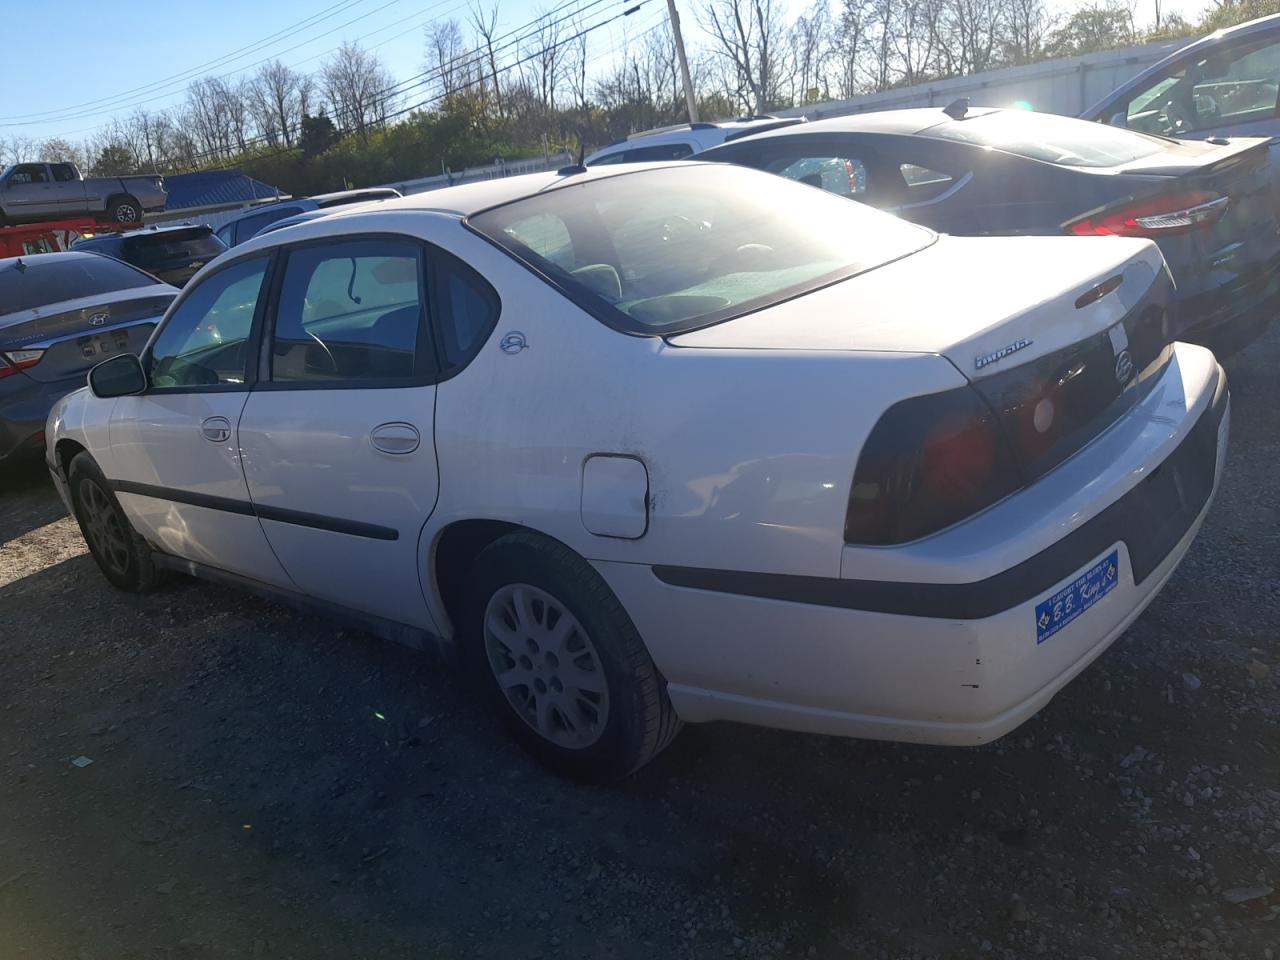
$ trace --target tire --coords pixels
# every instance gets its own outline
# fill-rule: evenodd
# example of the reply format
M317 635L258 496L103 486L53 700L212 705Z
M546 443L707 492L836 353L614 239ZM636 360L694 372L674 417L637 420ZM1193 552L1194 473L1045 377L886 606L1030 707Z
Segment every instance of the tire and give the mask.
M143 213L140 203L134 198L128 195L114 198L109 203L106 211L107 219L113 222L126 223L141 222Z
M153 589L162 579L154 565L151 550L130 524L97 464L87 452L81 452L72 459L68 471L68 483L75 516L85 540L101 572L112 585L126 592L142 593Z
M575 779L598 783L614 782L644 766L670 744L680 726L662 678L629 616L605 582L586 561L561 544L529 531L516 531L501 538L482 551L473 568L460 622L460 653L467 668L519 742L545 765Z

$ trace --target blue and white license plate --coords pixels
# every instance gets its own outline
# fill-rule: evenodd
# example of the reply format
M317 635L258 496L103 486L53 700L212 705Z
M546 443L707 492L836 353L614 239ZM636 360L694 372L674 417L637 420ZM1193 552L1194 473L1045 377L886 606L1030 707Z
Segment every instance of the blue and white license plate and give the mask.
M1109 555L1081 574L1076 580L1036 606L1035 613L1037 644L1044 642L1071 623L1110 592L1118 583L1118 551L1112 551Z

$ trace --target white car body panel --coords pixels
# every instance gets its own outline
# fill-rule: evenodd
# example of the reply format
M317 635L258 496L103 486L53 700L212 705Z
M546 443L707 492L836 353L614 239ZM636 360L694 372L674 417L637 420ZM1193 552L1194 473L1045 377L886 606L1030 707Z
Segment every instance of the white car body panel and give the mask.
M110 480L186 491L201 496L233 501L244 501L245 478L234 430L249 394L239 391L222 393L161 394L123 397L116 400L108 432L113 453ZM167 552L187 560L218 566L239 575L287 588L295 586L270 547L255 516L117 490L117 498L140 534ZM231 433L223 442L212 442L202 434L202 423L219 417Z
M439 628L425 605L417 559L419 535L436 502L438 481L432 433L435 386L380 389L258 391L251 394L240 422L239 435L250 497L256 505L330 517L359 518L359 522L392 530L397 539L360 536L262 517L261 524L271 548L301 591L318 598L437 633ZM401 453L382 453L369 441L374 428L390 422L410 426L421 436L416 446Z
M279 572L211 526L182 524L158 500L122 495L128 517L161 549L333 602L451 639L457 632L439 588L435 557L442 536L459 521L502 521L542 533L587 558L614 591L639 630L682 718L739 720L804 730L943 743L980 743L1018 725L1115 639L1152 598L1186 551L1208 507L1138 586L1121 540L1091 558L1080 569L1117 550L1121 577L1111 593L1046 641L1037 644L1035 605L1077 574L989 616L964 618L879 612L671 585L654 567L921 585L980 583L1050 548L1143 482L1206 416L1224 374L1209 352L1179 343L1160 380L1140 404L1042 478L958 524L899 547L848 546L843 531L858 454L884 411L899 400L952 390L1113 328L1165 268L1150 242L1074 238L940 239L922 251L848 280L705 329L665 339L619 334L459 222L461 216L559 183L549 174L484 183L332 214L243 244L234 256L328 236L399 233L437 244L489 279L503 300L497 327L464 370L427 389L253 391L245 411L222 410L239 430L237 442L217 446L199 438L198 423L226 393L188 395L189 409L126 435L107 430L114 409L141 399L100 400L81 390L56 406L47 431L51 464L65 439L89 449L107 476L171 486L177 479L210 496L238 496L264 508L343 518L396 530L394 542L248 516ZM406 456L373 450L370 431L384 423L413 424L422 444ZM1119 290L1079 309L1063 307L1117 271L1125 276ZM1024 338L1030 343L978 370L974 360ZM1217 469L1220 475L1228 427L1225 415L1218 430ZM178 440L194 418L195 456ZM617 173L605 166L583 178Z
M1122 573L1118 587L1060 632L1038 645L1034 623L1035 605L1070 581L1074 574L1031 599L991 617L969 620L905 616L686 589L663 584L647 567L611 562L596 565L632 615L669 684L678 711L685 720L732 720L851 736L957 744L975 744L998 737L1034 714L1063 685L1104 650L1149 603L1192 542L1205 512L1142 586L1134 585L1125 544L1117 541L1095 555L1083 568L1118 548ZM1140 435L1106 436L1076 457L1084 469L1074 478L1090 496L1091 507L1077 522L1087 520L1128 491L1142 471L1134 462L1160 462L1206 410L1221 371L1207 349L1179 344L1177 360L1143 408ZM1036 511L1055 509L1063 492L1045 479L975 518L916 544L868 550L882 555L887 573L918 582L976 582L990 573L988 560L1007 570L1027 557L1020 541L1028 528L1038 535ZM979 542L999 528L1004 538L989 545L995 557L976 557L970 566L964 552L970 528ZM950 581L934 577L944 544L961 550ZM1229 431L1229 414L1218 429L1217 468L1220 477ZM1130 447L1124 462L1113 463L1109 439ZM881 569L866 561L854 570L882 578ZM707 636L733 639L709 644Z

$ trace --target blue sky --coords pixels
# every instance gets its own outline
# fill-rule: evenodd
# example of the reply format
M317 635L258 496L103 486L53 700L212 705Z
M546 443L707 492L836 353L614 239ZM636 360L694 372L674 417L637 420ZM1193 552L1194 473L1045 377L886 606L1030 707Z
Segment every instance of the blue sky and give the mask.
M10 90L0 111L0 140L20 136L39 141L57 135L79 143L117 112L128 114L134 106L158 110L182 100L187 78L206 74L238 76L251 71L259 61L277 57L301 70L316 71L324 56L347 39L375 49L399 81L422 71L423 25L437 19L467 16L467 0L217 0L207 5L157 0L62 0L55 4L33 7L33 15L6 19L4 57ZM595 59L593 70L606 66L629 35L641 34L665 18L665 0L648 0L637 14L590 34L589 55ZM500 0L500 28L513 29L565 0ZM597 0L588 17L603 20L636 0ZM699 41L691 0L677 0L690 44ZM1205 0L1164 0L1165 9L1194 14ZM1139 0L1139 20L1153 0ZM1056 0L1059 9L1075 6L1070 0ZM792 0L796 8L807 5L806 0Z

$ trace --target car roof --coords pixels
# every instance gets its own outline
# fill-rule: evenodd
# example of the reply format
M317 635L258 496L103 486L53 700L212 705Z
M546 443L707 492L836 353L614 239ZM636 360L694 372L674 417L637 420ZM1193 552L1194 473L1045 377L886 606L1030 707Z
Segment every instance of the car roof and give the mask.
M311 200L322 206L350 201L354 202L363 198L374 199L381 197L390 198L401 196L400 192L394 188L386 187L370 187L319 194L294 199Z
M74 261L91 259L95 262L102 262L98 254L86 252L65 251L61 252L37 254L24 254L19 256L0 258L0 270L10 269L19 259L29 266L46 266L56 264L66 265Z
M520 175L442 188L398 198L351 205L324 211L324 215L298 222L322 222L327 223L372 213L417 213L462 219L492 208L556 189L615 177L641 174L648 171L672 168L687 169L691 166L708 166L712 164L691 160L613 165L590 168L574 166L555 171ZM256 235L234 249L248 253L291 241L284 230L271 230Z
M956 122L940 107L867 112L813 121L800 125L785 127L747 136L733 142L750 142L758 136L771 139L790 136L811 136L826 133L868 133L914 135L944 123ZM1001 112L1000 108L970 107L965 115L964 120Z

